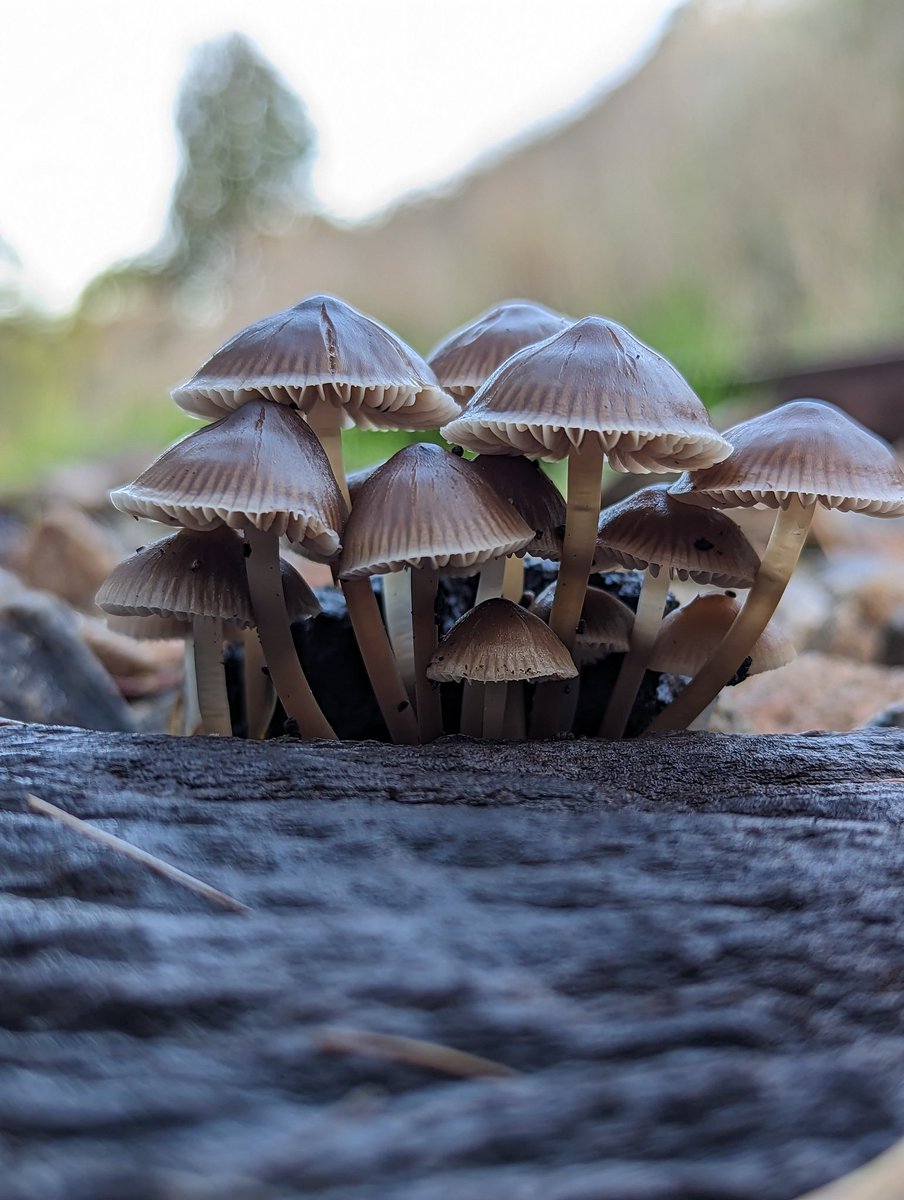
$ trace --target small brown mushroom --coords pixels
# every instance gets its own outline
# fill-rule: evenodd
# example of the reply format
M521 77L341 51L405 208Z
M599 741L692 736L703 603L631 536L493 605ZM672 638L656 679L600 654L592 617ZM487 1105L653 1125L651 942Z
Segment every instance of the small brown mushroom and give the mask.
M442 639L427 668L427 677L439 682L464 680L467 686L483 685L484 695L482 733L485 738L499 740L504 737L507 690L510 683L556 679L560 680L573 679L578 672L569 654L543 621L516 604L502 598L495 598L484 602L463 615Z

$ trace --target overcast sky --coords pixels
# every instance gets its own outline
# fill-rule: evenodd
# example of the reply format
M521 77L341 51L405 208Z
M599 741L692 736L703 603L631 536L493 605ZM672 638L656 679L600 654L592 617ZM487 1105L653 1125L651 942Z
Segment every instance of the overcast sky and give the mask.
M237 28L248 34L304 100L319 136L314 185L319 203L338 217L354 220L378 210L405 193L446 179L534 124L560 115L630 69L652 47L679 0L255 0L31 0L7 8L0 55L0 235L22 260L22 276L32 294L54 309L70 305L90 278L112 262L139 253L158 241L178 163L171 114L190 46L206 38Z

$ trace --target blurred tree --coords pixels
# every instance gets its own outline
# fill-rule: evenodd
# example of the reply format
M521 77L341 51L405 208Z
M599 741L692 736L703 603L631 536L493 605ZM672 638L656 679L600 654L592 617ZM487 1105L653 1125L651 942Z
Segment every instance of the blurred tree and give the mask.
M183 160L170 205L167 234L163 244L165 274L182 280L200 274L222 277L232 264L236 237L246 232L283 227L294 214L310 207L310 170L315 138L303 104L245 36L236 32L204 42L194 50L177 102L176 125Z

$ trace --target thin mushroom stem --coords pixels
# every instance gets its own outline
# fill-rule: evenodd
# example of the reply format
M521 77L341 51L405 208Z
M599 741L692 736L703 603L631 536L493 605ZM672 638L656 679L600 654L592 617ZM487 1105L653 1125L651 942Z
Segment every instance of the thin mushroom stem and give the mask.
M508 685L505 715L504 738L510 741L523 741L526 737L525 702L525 688L523 682L515 682Z
M604 453L600 438L587 434L579 445L569 454L565 534L555 596L549 620L549 626L570 652L573 650L588 580L596 547L600 509ZM566 687L561 681L538 685L534 698L531 735L536 738L548 737L560 731L564 723Z
M475 681L465 681L463 687L460 733L466 736L478 738L483 735L483 693L484 685Z
M435 612L435 606L438 584L438 570L427 567L411 568L411 604L416 674L416 696L418 727L421 742L426 743L434 740L442 734L441 698L439 688L427 677L427 668L437 648L438 640Z
M505 716L508 682L488 682L484 684L483 735L484 739L500 741L505 739Z
M411 612L410 567L383 575L383 607L385 624L400 675L410 698L414 698L416 677Z
M192 620L195 672L198 702L204 734L228 737L232 735L232 729L223 663L223 624L220 618L195 615Z
M741 610L714 653L680 695L650 725L647 732L684 729L712 702L751 651L773 615L793 572L805 542L815 509L815 502L806 506L794 495L785 508L779 510L771 536L753 585Z
M349 616L360 653L382 716L393 742L399 744L418 744L418 728L414 711L390 644L376 597L369 578L341 580Z
M244 666L243 677L247 738L254 740L261 740L265 737L274 713L276 702L276 694L266 666L257 630L252 628L243 631Z
M342 421L340 409L326 401L317 401L305 415L307 422L316 435L326 454L335 478L346 503L350 507L350 499L345 470L341 439L341 427Z
M639 596L629 649L624 657L599 730L599 737L615 739L623 737L633 705L647 669L661 624L665 605L668 596L670 575L667 568L660 567L655 575L649 567L645 573Z
M246 545L246 571L253 610L265 659L276 691L289 719L295 722L302 737L335 739L336 735L320 708L304 674L295 648L285 604L278 548L278 537L249 525L245 531Z

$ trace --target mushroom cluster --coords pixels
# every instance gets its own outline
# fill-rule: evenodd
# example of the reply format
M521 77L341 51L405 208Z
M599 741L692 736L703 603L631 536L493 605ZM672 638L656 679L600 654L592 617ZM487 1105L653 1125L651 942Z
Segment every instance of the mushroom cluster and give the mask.
M886 445L829 404L800 400L721 435L676 367L616 323L594 315L577 321L527 300L505 301L441 341L425 361L383 324L330 296L316 294L237 333L172 394L186 411L209 422L162 453L137 479L111 493L121 511L180 528L120 564L102 587L97 602L132 636L182 636L194 644L188 712L199 712L202 732L224 736L234 732L223 677L224 645L243 642L248 736L264 737L277 696L291 731L309 739L336 737L301 667L290 624L317 617L317 599L280 553L281 539L304 558L332 566L388 736L399 743L431 742L448 728L487 738L551 736L572 729L582 668L609 655L623 656L609 703L596 717L602 737L623 737L646 669L694 677L651 729L690 725L725 684L788 659L791 650L764 631L791 573L816 504L889 516L904 514L904 476ZM340 431L349 426L441 433L452 448L416 441L358 478L346 480ZM722 508L754 504L778 508L776 528L762 561ZM643 474L685 471L677 485L655 484L601 512L605 462L617 471ZM439 640L437 600L441 577L477 576L473 607ZM662 620L675 576L714 588L750 591L746 604L711 595ZM589 583L593 570L613 568L644 573L635 611ZM524 556L559 563L556 582L540 596L525 590ZM568 460L566 498L539 467L540 461ZM451 725L439 691L461 686L461 708Z

